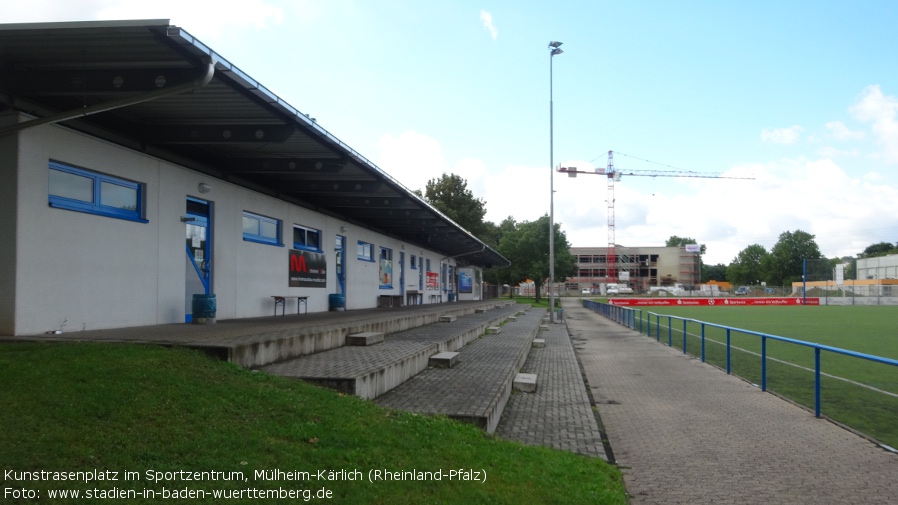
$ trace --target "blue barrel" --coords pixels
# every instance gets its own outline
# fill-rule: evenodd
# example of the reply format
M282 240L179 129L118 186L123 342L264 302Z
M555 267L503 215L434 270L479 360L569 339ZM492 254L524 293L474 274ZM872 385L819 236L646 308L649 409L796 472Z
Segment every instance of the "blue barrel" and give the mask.
M450 293L449 292L448 297L449 302L454 302L456 299L456 294L454 293Z
M329 311L340 311L344 310L345 306L345 294L333 293L335 294L329 294Z
M215 294L194 294L192 298L192 322L198 324L214 323L215 321L217 307Z

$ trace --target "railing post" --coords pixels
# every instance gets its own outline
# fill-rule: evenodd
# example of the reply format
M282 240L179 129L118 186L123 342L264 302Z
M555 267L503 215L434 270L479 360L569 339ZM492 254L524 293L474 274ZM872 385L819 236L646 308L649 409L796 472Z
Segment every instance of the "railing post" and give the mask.
M703 321L701 324L701 362L705 362L706 361L705 352L705 325Z
M687 321L685 318L683 321L683 341L682 350L685 355L687 352Z
M668 343L669 347L672 347L672 316L668 316Z
M765 335L762 335L762 348L761 357L762 361L761 376L761 385L762 391L767 391L767 384L766 365L767 367L766 355L767 339Z
M819 419L821 416L821 350L819 347L815 347L815 416Z
M727 374L731 374L731 330L728 326L726 329L726 370Z

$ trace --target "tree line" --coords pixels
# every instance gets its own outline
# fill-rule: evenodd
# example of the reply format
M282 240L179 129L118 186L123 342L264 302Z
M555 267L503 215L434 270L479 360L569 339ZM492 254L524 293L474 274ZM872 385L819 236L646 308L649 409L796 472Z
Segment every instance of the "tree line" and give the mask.
M506 284L515 285L528 280L534 282L538 300L541 287L549 276L549 219L547 214L534 221L517 222L511 215L498 224L483 220L486 214L486 201L475 197L467 187L467 181L458 175L444 173L441 178L428 180L424 194L419 190L414 191L438 210L510 260L512 266L491 268L484 273L486 281L499 285ZM822 255L813 235L801 230L782 232L776 243L769 251L760 244L752 244L740 251L730 264L701 265L701 281L726 281L736 285L765 283L774 286L788 285L802 280L802 276L808 274L808 280L832 279L832 272L837 264L845 264L845 279L855 279L857 259L875 257L898 253L898 244L883 242L872 244L854 257L826 258ZM570 245L559 223L554 224L555 283L577 275L577 260L570 252ZM694 238L671 236L666 240L665 247L675 247L698 243ZM699 248L702 256L707 247L703 243Z

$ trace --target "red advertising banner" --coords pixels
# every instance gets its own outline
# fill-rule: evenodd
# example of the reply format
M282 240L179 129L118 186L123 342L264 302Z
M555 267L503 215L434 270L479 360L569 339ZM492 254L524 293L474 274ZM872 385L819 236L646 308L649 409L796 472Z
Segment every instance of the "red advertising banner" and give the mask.
M620 306L785 306L808 305L820 305L819 298L781 297L719 297L715 298L615 298L607 300L609 304Z

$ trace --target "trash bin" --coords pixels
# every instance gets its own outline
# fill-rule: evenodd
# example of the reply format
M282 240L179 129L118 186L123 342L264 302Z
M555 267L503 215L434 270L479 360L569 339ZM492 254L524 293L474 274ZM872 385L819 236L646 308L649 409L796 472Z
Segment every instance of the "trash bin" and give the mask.
M345 310L345 295L339 293L329 294L329 311L341 311Z
M195 324L211 324L216 322L216 315L217 307L215 294L194 294L192 298L192 312L191 321Z
M454 302L456 299L456 294L454 293L449 293L448 296L448 301L450 302Z
M556 321L562 321L563 319L563 310L564 309L560 308L556 310Z

